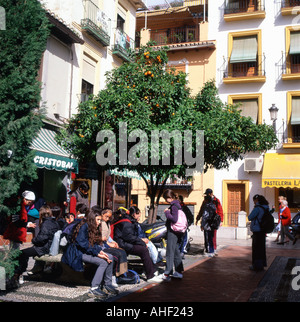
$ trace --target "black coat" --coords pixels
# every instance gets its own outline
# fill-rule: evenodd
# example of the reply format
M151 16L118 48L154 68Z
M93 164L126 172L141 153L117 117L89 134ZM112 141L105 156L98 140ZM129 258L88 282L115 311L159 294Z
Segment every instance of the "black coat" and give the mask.
M56 218L51 218L49 217L44 219L43 223L41 225L40 230L37 236L32 239L32 242L36 251L37 251L38 255L41 256L49 253L50 248L53 240L54 234L61 228L55 219Z
M146 247L146 244L138 237L137 222L130 216L125 216L125 218L130 220L130 222L125 221L125 222L116 223L115 227L114 228L114 237L113 239L118 243L119 247L124 249L126 252L130 252L131 248L132 250L133 245L141 245Z

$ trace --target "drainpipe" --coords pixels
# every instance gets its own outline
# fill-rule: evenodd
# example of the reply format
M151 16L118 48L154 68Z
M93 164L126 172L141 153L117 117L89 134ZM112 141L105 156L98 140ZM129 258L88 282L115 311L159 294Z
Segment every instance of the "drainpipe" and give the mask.
M73 82L73 63L74 59L72 47L73 46L72 44L69 46L68 47L70 51L71 61L71 72L70 89L69 106L69 119L71 119L72 113L71 109L72 107L72 98Z

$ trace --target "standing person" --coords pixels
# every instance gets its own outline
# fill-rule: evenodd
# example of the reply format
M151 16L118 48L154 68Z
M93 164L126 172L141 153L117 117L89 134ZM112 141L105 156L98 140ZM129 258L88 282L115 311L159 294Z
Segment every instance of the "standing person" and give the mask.
M162 281L161 277L156 276L156 268L153 263L149 254L149 252L145 243L142 239L138 237L136 226L136 221L130 214L129 210L125 208L121 207L114 213L113 230L113 239L118 243L119 247L125 250L127 254L137 255L141 258L145 271L147 282L154 283L158 283Z
M30 208L33 204L35 199L35 194L31 191L25 191L22 193L21 210L20 214L12 215L11 221L8 225L3 235L3 238L10 240L10 248L18 249L22 243L26 242L27 232L27 228L35 228L36 224L28 222L28 212Z
M289 232L289 227L291 223L291 214L290 210L288 206L288 202L286 200L282 200L281 205L282 203L282 209L281 207L280 212L281 228L280 235L281 239L280 242L276 243L279 245L283 245L285 242L285 236L287 237L294 242L295 237Z
M38 235L33 238L32 241L33 246L28 248L23 249L19 257L19 266L15 269L15 273L14 278L16 282L22 273L26 271L28 264L29 258L37 256L39 257L49 253L52 242L54 235L60 228L58 224L52 214L51 208L48 206L41 206L39 213L39 223L40 229ZM34 273L37 273L37 268L39 268L39 271L42 271L44 265L37 265Z
M76 190L71 193L70 198L70 203L69 212L75 214L75 217L77 212L76 210L76 207L77 203L81 203L86 205L87 208L89 208L88 192L90 188L87 182L82 182Z
M119 293L112 285L113 263L113 256L104 252L105 247L101 235L101 217L98 212L90 211L88 215L82 219L75 229L72 241L67 247L62 257L62 262L70 266L74 271L84 271L83 263L88 263L96 265L97 269L91 283L91 287L88 296L103 299L107 298L107 294L111 294L115 295Z
M264 214L265 210L269 209L269 204L265 197L257 194L253 196L254 208L248 217L248 220L251 221L250 229L253 233L252 238L252 264L249 268L252 270L259 271L263 270L267 266L266 257L266 233L261 230L260 223Z
M204 232L206 242L207 240L208 250L208 257L212 257L215 256L215 251L214 240L215 230L217 230L213 228L211 224L212 219L217 213L216 205L213 201L212 197L210 195L206 195L205 198L205 202L202 216L201 225L201 230L205 231Z
M282 201L287 199L285 198L287 197L282 196L278 196L279 207L278 218L278 223L276 227L276 231L278 232L277 235L276 240L275 238L274 242L278 242L279 240L279 239L281 232L281 225L280 212L282 208Z
M210 196L212 200L216 207L216 213L220 216L221 220L221 225L222 223L224 218L223 209L220 200L213 194L213 190L209 188L205 190L204 196ZM199 212L196 219L196 226L201 217L202 217L206 202L205 197L204 200L202 204ZM213 240L215 252L215 255L217 255L217 230L214 230L214 235ZM208 243L206 239L205 240L205 250L207 253L209 252L208 247ZM205 235L204 238L206 237Z
M167 219L166 223L167 231L167 238L166 261L166 268L164 274L162 275L162 279L167 282L171 280L171 275L175 278L183 278L183 274L184 269L180 252L180 246L184 233L178 232L173 231L171 227L171 223L176 223L178 220L178 210L181 209L180 203L175 194L172 190L168 189L162 194L165 201L170 204L169 208L165 209L165 215ZM173 265L175 267L175 271L173 274Z

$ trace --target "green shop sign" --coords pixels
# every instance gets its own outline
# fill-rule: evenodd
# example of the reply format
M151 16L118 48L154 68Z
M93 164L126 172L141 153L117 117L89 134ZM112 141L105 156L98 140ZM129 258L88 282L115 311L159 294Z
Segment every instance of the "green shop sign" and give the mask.
M45 168L50 170L63 171L67 171L65 172L71 171L77 173L78 173L78 164L77 160L57 155L38 151L36 151L36 155L34 158L34 162L38 168Z

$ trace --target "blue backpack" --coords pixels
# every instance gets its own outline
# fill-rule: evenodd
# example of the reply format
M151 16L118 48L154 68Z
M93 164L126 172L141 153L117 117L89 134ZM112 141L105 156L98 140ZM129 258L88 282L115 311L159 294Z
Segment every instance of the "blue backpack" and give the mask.
M130 270L130 268L128 271L120 276L117 277L117 283L120 284L139 284L140 282L140 278L138 274L134 270Z

